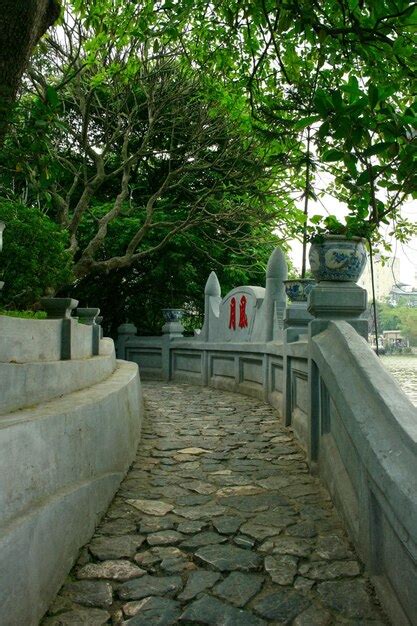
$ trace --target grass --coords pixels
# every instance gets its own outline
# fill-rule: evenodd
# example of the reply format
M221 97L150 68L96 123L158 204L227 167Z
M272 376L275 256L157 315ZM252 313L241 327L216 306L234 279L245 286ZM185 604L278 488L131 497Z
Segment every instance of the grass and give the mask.
M38 312L30 311L6 310L0 310L0 315L20 318L31 319L45 319L47 315L45 311L36 311Z

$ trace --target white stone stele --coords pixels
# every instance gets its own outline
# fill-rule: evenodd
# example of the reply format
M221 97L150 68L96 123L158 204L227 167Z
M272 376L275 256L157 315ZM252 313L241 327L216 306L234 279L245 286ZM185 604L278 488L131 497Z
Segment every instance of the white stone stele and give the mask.
M212 342L250 342L269 341L282 337L283 326L282 320L286 302L285 289L283 283L287 276L287 266L284 254L280 248L276 248L269 259L266 274L266 288L255 286L244 286L235 288L222 299L220 285L215 273L211 272L205 287L205 320L198 340ZM240 324L240 308L243 296L246 300L247 327ZM235 326L231 325L231 305L233 297L235 301Z

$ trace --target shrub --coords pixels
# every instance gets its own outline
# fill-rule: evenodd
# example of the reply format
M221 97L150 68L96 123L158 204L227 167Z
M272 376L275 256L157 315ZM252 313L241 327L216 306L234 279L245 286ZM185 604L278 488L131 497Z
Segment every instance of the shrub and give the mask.
M71 255L66 251L67 239L67 234L47 216L36 208L6 200L0 200L0 219L6 223L4 234L3 250L0 256L1 277L5 282L1 297L3 308L25 309L32 307L44 294L53 294L59 288L73 281Z

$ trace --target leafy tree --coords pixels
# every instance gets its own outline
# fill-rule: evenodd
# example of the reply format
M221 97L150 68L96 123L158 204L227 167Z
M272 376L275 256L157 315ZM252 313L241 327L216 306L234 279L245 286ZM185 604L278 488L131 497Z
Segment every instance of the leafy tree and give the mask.
M2 306L8 308L28 308L42 296L55 291L58 286L72 282L73 278L71 270L71 258L66 250L67 244L67 236L65 232L44 214L36 208L30 208L24 205L6 201L0 201L0 220L6 222L7 227L4 233L4 246L1 255L2 278L5 282L1 295Z
M401 330L405 338L409 340L410 344L413 346L417 345L417 307L412 307L404 305L395 306L388 304L377 302L378 318L378 327L380 332L387 330Z
M401 330L406 338L410 341L410 345L417 346L417 307L401 307L401 310L399 311L400 325Z
M193 2L193 11L188 0L178 4L164 3L167 18L188 51L189 58L210 68L214 80L232 76L235 84L247 91L257 123L271 136L285 138L282 144L282 158L292 173L302 167L305 171L303 194L307 214L308 200L320 194L320 176L331 174L334 183L325 189L348 206L347 227L350 233L378 239L380 223L391 223L398 239L408 238L416 229L416 225L402 218L400 209L405 199L417 195L415 172L417 105L415 100L417 61L416 44L417 4L408 0L325 0L319 3L314 0L280 0L273 2L262 0L216 2L209 5L204 1ZM346 228L332 215L324 226L338 232ZM318 216L312 223L321 222Z
M75 284L70 290L65 290L59 295L70 295L85 303L100 307L103 313L106 331L115 336L117 327L127 319L136 324L142 334L159 334L163 323L161 309L166 307L185 308L187 329L201 327L204 304L204 287L211 270L215 270L219 277L224 294L238 284L264 284L266 265L270 254L280 239L271 233L268 225L255 225L248 223L245 232L239 231L232 240L226 224L224 232L210 224L204 224L197 230L180 233L167 244L165 248L148 256L139 264L109 272L104 282L101 273L91 274ZM111 225L107 245L111 247L108 254L117 254L119 249L123 247L129 225L123 218L118 218Z
M59 16L60 8L58 0L2 0L1 4L0 39L0 145L2 144L7 125L9 113L16 96L20 81L34 47L47 28L53 24Z
M109 6L98 2L97 9L116 7L115 13L103 11L99 20L92 6L83 16L67 12L59 35L49 37L47 46L29 72L38 96L27 93L16 116L15 134L10 139L8 155L3 161L2 176L3 194L20 194L28 204L37 204L47 209L49 216L68 231L76 278L81 279L89 274L126 268L161 250L179 233L194 232L208 223L223 237L226 225L230 236L236 242L238 232L248 238L247 224L266 223L271 231L286 221L293 208L292 198L277 197L274 185L278 170L264 146L243 127L239 116L233 116L206 91L200 80L181 69L174 50L145 41L137 23L128 21L133 7L111 2ZM114 251L110 235L115 220L123 219L124 243ZM47 78L39 71L46 67ZM126 25L121 33L119 21Z

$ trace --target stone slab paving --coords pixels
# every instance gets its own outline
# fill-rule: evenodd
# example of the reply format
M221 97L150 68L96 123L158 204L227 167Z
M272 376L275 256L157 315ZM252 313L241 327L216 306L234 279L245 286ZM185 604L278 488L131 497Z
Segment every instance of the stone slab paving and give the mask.
M90 543L82 549L78 561L42 623L47 626L91 625L168 626L172 624L200 624L236 626L261 626L265 624L291 624L295 626L374 625L389 624L379 606L368 580L326 492L317 479L309 475L303 452L269 405L240 395L186 385L147 383L145 387L147 411L142 439L135 462Z

